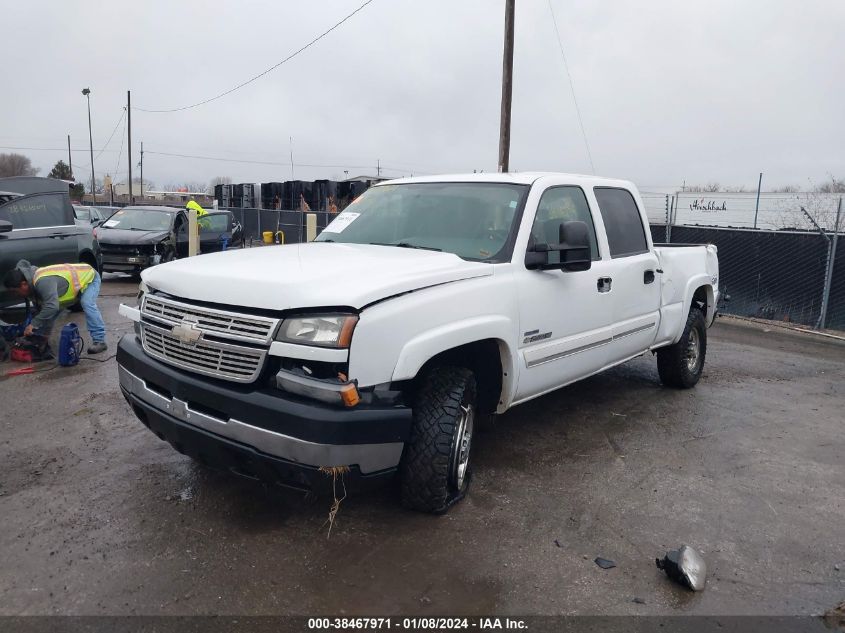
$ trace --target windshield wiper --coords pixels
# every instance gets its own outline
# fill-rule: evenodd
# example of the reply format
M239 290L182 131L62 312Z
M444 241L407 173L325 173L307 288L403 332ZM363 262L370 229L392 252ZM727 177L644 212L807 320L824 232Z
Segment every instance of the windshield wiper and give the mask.
M442 252L442 249L433 247L412 244L405 241L401 241L397 243L381 243L371 242L370 245L377 245L398 247L405 248L428 250L433 251Z

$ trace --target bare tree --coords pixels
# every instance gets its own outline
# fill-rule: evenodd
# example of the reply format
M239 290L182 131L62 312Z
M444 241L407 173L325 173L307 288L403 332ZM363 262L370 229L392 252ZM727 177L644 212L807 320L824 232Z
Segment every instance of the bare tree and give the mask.
M216 176L210 180L210 188L213 190L216 185L221 184L232 184L232 178L227 176Z
M772 189L772 192L777 193L796 193L800 192L800 187L793 185L783 185Z
M34 176L38 174L39 169L32 167L31 159L23 155L15 153L0 154L0 177L29 176Z
M718 182L710 182L704 185L690 185L686 187L686 191L693 192L718 192L722 189Z
M188 181L180 184L169 183L164 186L164 190L170 192L179 192L202 193L207 192L207 186L205 183L193 182Z
M831 174L829 176L830 180L814 187L814 191L821 193L845 193L845 180L836 178Z
M724 192L740 193L744 193L748 192L745 185L739 185L735 186L728 186L724 188Z

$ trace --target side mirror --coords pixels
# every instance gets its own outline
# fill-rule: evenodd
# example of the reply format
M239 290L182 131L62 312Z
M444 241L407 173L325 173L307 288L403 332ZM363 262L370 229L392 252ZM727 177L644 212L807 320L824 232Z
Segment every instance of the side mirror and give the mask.
M561 224L559 231L559 235L561 251L561 265L564 270L571 271L581 271L591 269L591 253L589 231L586 223L581 221L569 221Z
M11 222L4 220L0 220L0 233L11 232L13 229L13 225Z
M567 221L559 225L559 244L548 244L538 243L527 251L525 263L527 268L543 270L558 269L568 271L582 271L590 269L592 263L589 233L586 223L579 221Z

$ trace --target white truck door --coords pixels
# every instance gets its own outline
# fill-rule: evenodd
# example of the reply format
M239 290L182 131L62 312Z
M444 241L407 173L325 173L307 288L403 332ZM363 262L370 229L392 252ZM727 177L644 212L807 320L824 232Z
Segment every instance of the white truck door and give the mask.
M572 272L557 270L529 270L518 260L513 261L520 313L519 350L520 369L515 403L530 398L598 371L607 364L607 347L612 339L612 307L610 295L601 291L599 279L608 276L608 263L599 252L595 223L585 193L581 187L568 185L551 185L540 195L528 242L529 248L535 243L555 244L559 242L559 227L562 222L576 219L585 222L590 230L592 265L590 270Z
M610 294L613 314L613 340L608 349L610 364L636 355L648 349L655 339L659 327L660 281L658 270L659 262L653 249L647 225L632 193L626 189L613 187L594 187L593 192L604 223L610 254Z

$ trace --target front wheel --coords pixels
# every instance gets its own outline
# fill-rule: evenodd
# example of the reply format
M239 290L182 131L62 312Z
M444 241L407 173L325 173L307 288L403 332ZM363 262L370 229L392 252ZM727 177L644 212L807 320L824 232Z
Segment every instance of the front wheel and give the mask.
M704 314L697 307L693 307L690 311L682 336L677 343L657 350L657 360L659 377L664 385L671 387L685 389L694 387L701 377L705 360L707 345L707 331Z
M400 467L402 501L405 506L418 511L441 514L465 495L471 478L470 461L474 423L477 409L475 376L469 369L455 367L440 367L432 370L422 379L413 411L413 424Z

